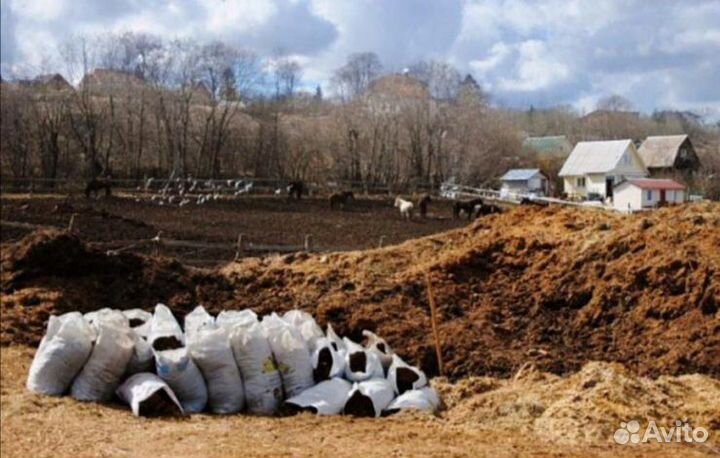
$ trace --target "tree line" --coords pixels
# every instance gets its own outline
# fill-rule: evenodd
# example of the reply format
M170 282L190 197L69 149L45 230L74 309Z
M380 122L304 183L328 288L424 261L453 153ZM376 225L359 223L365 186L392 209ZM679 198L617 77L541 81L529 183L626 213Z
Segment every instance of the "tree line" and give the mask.
M515 110L490 105L490 97L470 75L463 75L449 63L433 60L416 62L400 72L388 72L376 54L369 52L353 54L335 71L326 92L319 86L313 91L304 90L302 65L295 59L279 51L267 57L220 42L201 43L191 40L165 40L148 34L127 33L94 38L74 37L58 48L52 68L62 68L62 78L42 71L34 79L2 81L1 143L3 177L85 178L109 175L115 178L186 176L217 178L245 176L324 183L334 181L403 186L419 183L436 185L450 178L476 185L493 185L507 168L538 165L537 158L522 148L523 135L566 135L573 142L585 139L642 138L651 134L690 133L711 176L720 172L717 126L707 126L681 116L638 117L588 121L570 108ZM616 96L605 99L599 108L608 111L628 111L628 102Z

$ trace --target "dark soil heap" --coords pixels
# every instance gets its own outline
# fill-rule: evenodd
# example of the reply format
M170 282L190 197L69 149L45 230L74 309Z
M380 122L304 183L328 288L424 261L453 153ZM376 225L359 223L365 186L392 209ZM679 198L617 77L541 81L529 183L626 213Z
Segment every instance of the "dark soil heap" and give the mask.
M528 360L542 370L558 373L574 372L589 360L618 361L639 374L651 376L698 372L720 377L720 204L697 204L633 216L615 215L592 210L520 207L505 214L484 217L469 227L377 250L321 255L300 254L262 259L247 259L215 271L188 268L169 260L131 255L110 256L89 248L75 237L57 231L32 234L3 252L2 343L38 343L48 314L107 307L151 309L157 301L168 303L180 317L200 302L212 311L250 307L260 313L301 308L313 313L321 324L331 322L338 332L359 340L363 329L373 330L385 337L398 352L434 375L437 368L424 275L429 273L438 307L439 328L445 372L453 378L470 374L509 376Z

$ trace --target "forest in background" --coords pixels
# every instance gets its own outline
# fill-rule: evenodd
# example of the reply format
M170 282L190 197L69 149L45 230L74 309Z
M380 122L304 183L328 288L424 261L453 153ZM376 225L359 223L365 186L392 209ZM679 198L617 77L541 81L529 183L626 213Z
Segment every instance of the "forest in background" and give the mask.
M54 68L61 68L62 76L41 71L33 79L2 80L0 151L3 178L89 179L93 177L134 178L180 176L211 178L247 177L305 181L314 183L341 182L406 187L420 184L436 186L450 178L469 185L497 187L498 179L508 168L538 166L554 178L562 161L542 159L521 147L526 136L566 135L570 142L630 138L638 142L651 135L688 133L704 165L692 186L712 199L720 196L720 122L710 125L688 112L666 111L645 115L635 112L628 101L612 94L598 102L597 112L584 116L569 107L521 110L494 106L491 97L471 75L463 75L450 64L438 60L420 61L399 72L388 71L373 52L352 54L335 72L326 97L322 87L307 92L300 62L281 52L266 57L219 42L199 43L189 40L164 40L148 34L127 33L93 38L74 37L58 48Z

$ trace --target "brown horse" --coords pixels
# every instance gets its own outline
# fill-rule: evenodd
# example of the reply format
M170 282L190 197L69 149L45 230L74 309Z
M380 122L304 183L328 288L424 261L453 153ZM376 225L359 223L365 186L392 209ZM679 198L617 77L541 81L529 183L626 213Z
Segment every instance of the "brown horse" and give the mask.
M288 198L295 198L296 200L300 200L302 196L306 191L305 184L301 181L298 180L290 182L286 189L287 190Z
M427 210L428 206L431 201L431 198L429 194L425 194L418 200L418 205L421 217L425 218L427 214Z
M467 219L471 220L473 215L475 211L475 206L483 206L483 200L479 198L466 201L458 201L454 203L453 209L453 213L454 219L458 219L460 217L460 213L464 211L467 215Z
M354 201L354 196L353 192L349 191L343 191L341 192L336 192L330 195L329 199L330 209L334 209L337 205L338 206L343 209L345 209L346 205L350 202Z
M108 197L111 195L111 184L109 179L102 179L94 178L88 182L86 186L85 191L86 198L90 198L92 193L93 197L97 197L99 191L105 189L105 196Z

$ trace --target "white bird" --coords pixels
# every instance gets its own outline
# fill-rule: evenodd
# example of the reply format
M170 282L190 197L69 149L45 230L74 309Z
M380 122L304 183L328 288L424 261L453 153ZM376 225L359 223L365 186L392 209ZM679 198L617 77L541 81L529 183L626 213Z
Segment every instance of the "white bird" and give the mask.
M282 188L279 188L275 190L275 195L279 195L282 194Z

